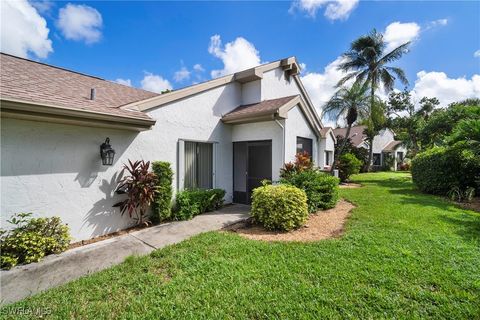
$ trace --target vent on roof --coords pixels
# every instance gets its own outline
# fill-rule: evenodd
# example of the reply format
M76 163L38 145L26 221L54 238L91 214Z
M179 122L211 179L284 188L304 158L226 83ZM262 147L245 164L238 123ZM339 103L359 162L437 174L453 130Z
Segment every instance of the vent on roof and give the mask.
M96 94L96 90L95 88L91 88L90 96L90 100L95 100Z

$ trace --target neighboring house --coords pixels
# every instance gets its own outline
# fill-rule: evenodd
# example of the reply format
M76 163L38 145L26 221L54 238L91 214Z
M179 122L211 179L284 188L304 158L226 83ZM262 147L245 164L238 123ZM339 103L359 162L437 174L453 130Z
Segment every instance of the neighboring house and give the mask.
M407 151L402 141L395 140L394 132L387 128L380 130L379 134L374 137L373 144L373 156L372 163L373 167L378 169L383 167L388 164L388 158L390 158L392 169L396 171L399 169L399 165L404 161ZM352 126L349 137L351 142L355 147L369 149L369 144L366 136L364 133L366 126L362 126ZM334 131L335 136L345 137L347 128L336 128Z
M2 227L14 212L31 212L43 216L58 216L69 225L75 240L88 239L130 226L132 220L120 216L119 211L111 206L122 197L114 193L124 164L129 160L169 161L175 173L174 180L175 191L187 188L221 188L226 190L225 202L249 203L251 192L264 179L278 180L280 169L284 163L293 160L297 152L308 151L320 168L326 165L325 152L330 152L332 157L335 137L331 129L324 128L300 80L298 64L294 58L287 58L161 95L122 85L94 77L1 53L1 209ZM99 154L99 146L108 138L116 153L112 166L103 166Z

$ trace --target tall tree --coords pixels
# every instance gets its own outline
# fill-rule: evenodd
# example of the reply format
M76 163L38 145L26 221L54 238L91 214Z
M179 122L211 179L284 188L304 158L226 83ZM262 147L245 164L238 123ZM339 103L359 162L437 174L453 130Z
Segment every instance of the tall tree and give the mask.
M346 76L339 81L338 86L341 86L353 78L357 84L368 84L370 87L370 115L375 105L375 92L381 84L388 93L393 89L396 79L400 80L403 84L407 85L408 81L403 70L401 68L390 66L389 64L401 58L408 50L410 42L405 43L399 46L387 53L385 53L387 45L382 34L373 29L369 34L360 37L352 42L349 50L343 54L344 60L338 67L338 69L348 73ZM369 158L369 164L371 164L373 153L373 140L370 141Z
M368 87L355 83L350 87L341 87L335 94L326 104L323 110L323 115L330 119L334 119L338 122L341 118L346 122L347 126L345 137L339 147L338 155L339 153L341 155L345 147L349 137L352 125L359 119L364 119L368 114L369 104ZM332 166L332 170L336 166Z
M390 122L389 126L393 128L398 135L403 136L401 139L409 148L411 151L413 157L419 152L420 148L419 138L420 130L428 120L433 111L439 104L439 99L423 97L420 101L418 109L412 100L410 92L405 88L403 92L393 92L389 95L387 107L387 113Z
M366 171L370 170L373 152L373 143L374 137L378 134L380 130L384 128L386 124L386 115L385 117L386 110L386 106L383 101L379 99L375 99L370 107L370 112L369 117L364 120L362 124L366 126L364 133L367 138L369 145L369 152L367 166L365 169Z

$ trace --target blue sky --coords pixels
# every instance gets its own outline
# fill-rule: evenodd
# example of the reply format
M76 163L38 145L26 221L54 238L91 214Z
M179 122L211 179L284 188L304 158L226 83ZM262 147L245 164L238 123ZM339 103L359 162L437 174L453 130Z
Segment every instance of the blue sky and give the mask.
M404 40L413 40L411 51L397 65L403 67L410 81L410 88L418 95L438 95L444 103L463 97L480 96L480 51L475 58L475 52L480 49L480 1L417 1L367 1L346 0L342 5L336 1L314 0L271 2L138 2L29 2L24 1L24 6L31 8L30 14L40 16L32 26L29 18L16 29L33 30L27 38L20 33L15 36L3 34L13 30L15 22L8 23L16 14L6 14L17 8L22 1L11 4L9 9L2 8L2 51L24 56L111 80L122 79L134 86L154 90L160 86L178 88L212 78L212 69L219 75L261 62L271 61L290 56L296 56L299 62L306 65L303 75L305 84L315 102L320 104L333 93L333 87L339 76L335 68L339 56L347 49L351 41L374 28L382 32L390 31L388 36L392 43ZM39 39L29 39L37 31ZM46 26L42 26L41 19L45 20ZM42 28L48 29L47 36Z

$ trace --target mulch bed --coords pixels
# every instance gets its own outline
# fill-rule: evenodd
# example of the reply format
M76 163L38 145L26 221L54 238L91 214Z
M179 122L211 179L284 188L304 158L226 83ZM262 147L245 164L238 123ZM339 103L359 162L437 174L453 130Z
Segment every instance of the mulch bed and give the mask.
M471 202L467 203L460 203L456 202L456 204L462 208L475 211L478 212L480 212L480 197L475 197Z
M254 240L271 241L286 241L309 242L338 237L344 232L344 225L352 209L356 207L349 202L340 199L335 208L315 213L310 215L305 226L295 230L288 232L269 231L258 225L252 223L251 219L241 222L229 226L223 230L236 233L242 237Z
M342 183L338 186L341 188L349 189L350 188L359 188L363 186L361 184L353 183Z

